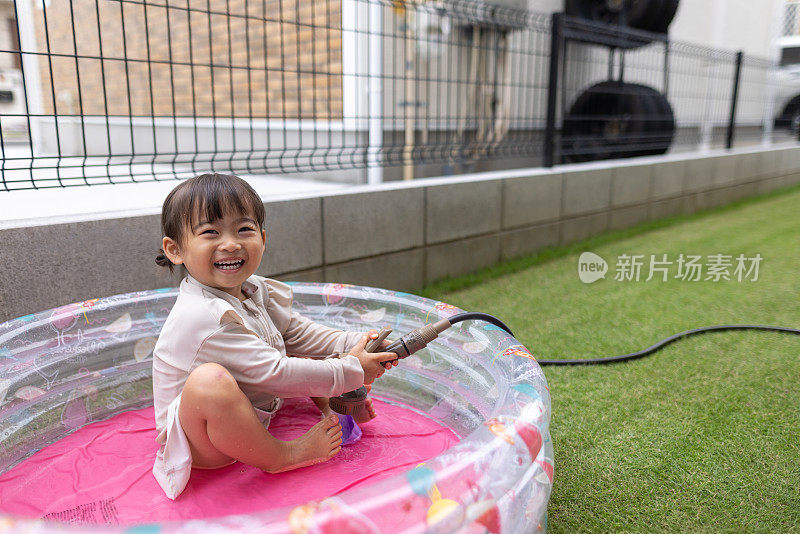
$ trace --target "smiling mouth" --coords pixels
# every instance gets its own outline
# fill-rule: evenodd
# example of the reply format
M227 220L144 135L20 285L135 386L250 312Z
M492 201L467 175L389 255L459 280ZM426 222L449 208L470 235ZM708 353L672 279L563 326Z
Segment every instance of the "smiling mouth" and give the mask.
M244 264L244 260L234 260L236 261L231 261L215 262L214 265L217 269L224 271L235 271L241 268Z

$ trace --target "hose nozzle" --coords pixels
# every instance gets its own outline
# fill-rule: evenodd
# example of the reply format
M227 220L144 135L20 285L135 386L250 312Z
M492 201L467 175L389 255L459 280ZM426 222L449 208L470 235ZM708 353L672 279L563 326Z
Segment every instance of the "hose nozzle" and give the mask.
M513 337L513 335L508 327L498 319L489 315L480 313L462 313L424 326L412 331L393 342L381 352L394 352L399 357L391 362L408 357L425 347L442 332L454 324L465 320L476 319L484 320L501 328ZM367 397L367 390L363 386L357 390L330 399L330 406L333 411L346 415L352 415L358 419L359 414L363 415L366 411L364 404ZM384 327L379 333L377 337L366 344L365 348L366 352L377 352L381 343L392 330L388 327Z
M451 326L449 319L443 319L437 322L429 324L412 331L398 339L384 349L384 352L393 352L397 354L399 359L405 358L415 353L423 348L433 340L437 338L439 334Z

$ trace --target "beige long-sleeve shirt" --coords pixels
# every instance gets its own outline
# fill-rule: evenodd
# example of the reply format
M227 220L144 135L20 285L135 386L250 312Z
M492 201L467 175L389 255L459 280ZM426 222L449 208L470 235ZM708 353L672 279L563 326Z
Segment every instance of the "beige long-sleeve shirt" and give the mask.
M292 311L292 287L280 282L254 275L244 282L242 289L247 298L244 302L225 292L202 284L189 275L181 282L178 298L165 323L154 349L153 364L153 388L158 442L162 445L166 442L166 408L181 392L190 373L201 364L211 362L221 364L230 372L256 409L270 410L277 397L310 396L336 396L363 386L364 374L358 359L352 355L341 358L329 357L337 353L344 353L358 342L361 334L357 332L346 332L320 325ZM294 356L310 356L314 359L288 357L287 352Z

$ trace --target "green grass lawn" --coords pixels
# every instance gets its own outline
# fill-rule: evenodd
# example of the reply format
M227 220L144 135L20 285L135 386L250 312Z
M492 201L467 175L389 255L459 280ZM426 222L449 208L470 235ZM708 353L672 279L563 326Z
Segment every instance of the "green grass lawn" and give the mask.
M552 532L800 532L800 336L762 332L726 332L701 335L682 340L647 358L612 366L544 367L552 397L551 433L555 450L555 483L549 506L549 527ZM475 275L427 287L423 294L469 310L487 312L504 320L532 353L541 359L618 355L639 350L680 331L707 325L745 323L800 327L800 189L793 189L702 214L652 223L505 264ZM690 281L675 279L677 264L671 266L670 279L646 281L651 253L675 262L679 255L701 255L705 267L711 254L762 256L757 281ZM578 257L582 251L592 251L609 262L606 278L589 285L578 280ZM620 255L644 254L641 281L615 281L616 263Z

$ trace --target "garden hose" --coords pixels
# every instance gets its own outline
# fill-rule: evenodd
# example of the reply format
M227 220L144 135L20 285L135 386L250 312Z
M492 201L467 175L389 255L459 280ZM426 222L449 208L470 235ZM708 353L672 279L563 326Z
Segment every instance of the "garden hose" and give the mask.
M551 360L535 359L540 366L591 365L617 363L636 359L653 354L670 343L689 336L703 333L734 330L758 330L779 332L800 335L800 329L765 325L717 325L684 331L662 340L640 351L616 356L579 359L559 359ZM509 327L497 318L485 313L470 312L455 315L416 329L399 338L382 350L386 352L395 352L401 360L424 348L442 332L456 323L467 320L483 320L500 328L514 337ZM353 415L362 410L367 396L367 390L363 386L358 389L330 399L330 406L336 412L347 415ZM373 352L392 329L384 328L380 333L379 337L371 341L367 348L367 352Z
M509 335L513 337L513 333L502 321L488 314L473 312L468 312L455 315L449 318L443 319L435 323L431 323L415 330L403 336L395 341L385 349L385 352L395 352L398 356L398 360L407 357L423 348L440 333L456 323L467 320L482 320L490 323L506 331Z
M800 330L786 327L771 326L765 325L719 325L699 328L685 331L669 337L647 348L637 352L616 356L600 358L574 359L536 360L542 366L590 365L597 364L607 364L628 361L649 355L657 351L667 345L679 339L693 335L716 331L739 330L760 330L773 331L787 333L796 335L800 335Z
M633 360L653 354L670 343L689 336L711 332L735 330L758 330L779 332L796 335L800 335L800 329L766 325L717 325L698 328L681 332L664 339L649 347L637 352L617 356L580 359L565 359L547 360L535 359L540 366L588 365L616 363ZM500 320L490 315L482 313L462 313L445 320L449 321L451 325L461 321L470 319L483 320L501 328L513 337L511 330Z
M669 344L680 339L694 335L710 332L737 330L758 330L779 332L796 335L800 335L800 329L776 326L762 325L718 325L698 328L681 332L664 339L649 347L637 352L617 356L579 359L536 360L539 365L544 366L589 365L615 363L637 359L654 353ZM500 320L488 314L480 313L463 313L441 321L439 323L447 322L451 325L464 320L483 320L501 328L513 337L511 330ZM396 352L391 347L410 336L412 338L409 345L415 341L415 333L427 327L423 327L401 338L386 350ZM424 344L426 344L436 337L435 335ZM426 345L414 349L412 353ZM446 327L438 331L443 331Z
M415 353L423 348L445 330L456 323L466 320L484 320L504 330L513 338L513 333L502 321L488 314L472 312L458 314L423 326L408 333L399 338L383 349L383 352L394 352L400 360ZM329 399L329 405L332 410L340 414L360 418L366 415L365 403L367 396L367 388L363 386L357 389ZM375 352L385 337L392 331L387 327L380 331L377 338L370 341L364 349L368 352ZM387 364L397 360L389 360Z

